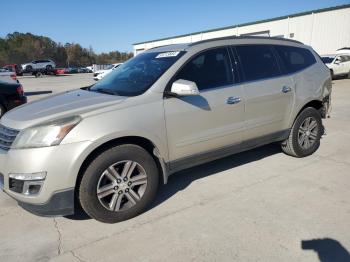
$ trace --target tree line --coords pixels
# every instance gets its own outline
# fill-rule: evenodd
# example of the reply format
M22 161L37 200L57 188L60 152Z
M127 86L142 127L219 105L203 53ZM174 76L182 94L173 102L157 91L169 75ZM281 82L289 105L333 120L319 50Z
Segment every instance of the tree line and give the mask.
M132 53L114 51L106 53L97 54L93 51L92 47L88 48L83 48L80 44L74 43L69 43L63 44L54 41L48 37L35 35L30 33L25 33L16 32L8 34L5 38L0 38L0 67L6 64L22 64L33 60L44 59L51 59L55 61L57 67L68 67L72 66L81 67L89 66L93 64L109 64L123 62L134 56Z

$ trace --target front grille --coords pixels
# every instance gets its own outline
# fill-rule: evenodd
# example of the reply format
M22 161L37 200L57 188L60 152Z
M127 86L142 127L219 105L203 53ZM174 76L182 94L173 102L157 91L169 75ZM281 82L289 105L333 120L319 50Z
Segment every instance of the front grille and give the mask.
M2 125L0 125L0 149L2 149L8 151L19 132L19 131L14 129L8 128Z

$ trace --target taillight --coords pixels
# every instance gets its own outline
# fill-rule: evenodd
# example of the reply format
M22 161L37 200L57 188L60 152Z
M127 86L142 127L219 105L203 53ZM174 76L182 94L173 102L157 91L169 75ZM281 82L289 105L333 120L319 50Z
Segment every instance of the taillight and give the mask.
M24 91L22 85L21 85L19 86L18 86L16 90L19 95L23 95Z
M16 75L17 74L11 74L10 76L13 80L17 80Z

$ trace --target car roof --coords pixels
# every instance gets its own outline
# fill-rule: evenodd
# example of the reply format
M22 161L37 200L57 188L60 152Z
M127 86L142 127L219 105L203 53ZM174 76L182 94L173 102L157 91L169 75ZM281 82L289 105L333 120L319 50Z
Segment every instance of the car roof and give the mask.
M150 48L144 52L161 52L180 51L184 51L189 49L193 47L199 46L204 44L208 44L217 42L218 44L223 41L229 44L241 43L245 41L250 44L254 43L259 44L284 44L302 46L306 47L304 44L298 41L290 39L281 38L273 37L251 36L228 36L230 37L225 37L209 39L191 43L176 44L166 45L158 47Z

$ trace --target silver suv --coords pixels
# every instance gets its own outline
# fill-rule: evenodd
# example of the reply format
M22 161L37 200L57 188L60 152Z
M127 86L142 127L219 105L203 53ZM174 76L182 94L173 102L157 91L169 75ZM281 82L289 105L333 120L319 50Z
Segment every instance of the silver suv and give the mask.
M103 222L113 223L129 219L143 212L155 198L159 183L167 183L169 175L186 168L273 142L280 142L283 152L295 157L304 157L312 154L318 149L323 131L321 118L326 116L330 105L331 83L330 72L315 52L309 47L294 41L270 38L246 37L231 37L178 45L172 45L151 49L134 57L91 87L59 94L29 104L9 112L1 119L0 136L0 176L5 192L18 201L19 205L33 213L47 216L72 214L79 205L91 217Z
M37 70L45 70L50 71L54 69L55 69L56 65L54 61L48 59L44 60L35 60L25 64L20 65L25 72L31 72Z

